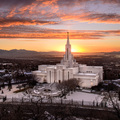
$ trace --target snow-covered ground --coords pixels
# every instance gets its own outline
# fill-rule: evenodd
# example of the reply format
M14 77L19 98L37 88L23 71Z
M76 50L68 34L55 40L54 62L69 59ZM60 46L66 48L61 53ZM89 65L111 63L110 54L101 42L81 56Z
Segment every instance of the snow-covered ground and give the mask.
M92 101L96 102L100 102L99 103L104 99L102 98L105 97L97 94L88 93L82 92L74 92L72 95L71 93L69 97L67 94L66 98L67 100L80 101L85 101L94 102Z
M11 97L18 98L22 98L24 96L22 92L16 93L12 93L15 91L20 89L15 87L19 86L17 85L12 85L12 88L10 92L7 85L6 87L1 89L0 92L0 96L6 96L8 98L13 98ZM2 91L3 89L3 93L2 95Z
M103 99L104 96L103 96L96 94L81 92L74 92L73 94L67 95L65 100L81 101L91 102L95 101L93 102L99 102L100 103ZM24 97L24 98L28 98L28 99L32 97L32 98L33 98L31 93L31 96L30 94L31 97L28 97L29 96L25 94L25 92L14 93L14 91L18 90L20 89L16 87L19 85L12 85L12 87L11 91L9 91L7 85L5 88L1 90L0 91L0 98L2 98L2 96L6 96L8 98L6 99L13 98L20 98L20 99ZM58 101L62 100L60 99L62 98L57 98ZM4 93L2 95L2 90L3 90ZM2 102L2 99L1 100Z

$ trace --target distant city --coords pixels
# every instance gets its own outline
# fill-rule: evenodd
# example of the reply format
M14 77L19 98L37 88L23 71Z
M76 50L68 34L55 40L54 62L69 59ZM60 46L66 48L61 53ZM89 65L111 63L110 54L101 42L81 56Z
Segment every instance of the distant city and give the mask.
M5 51L1 50L0 55L1 53L0 64L0 75L1 103L1 107L4 100L8 107L5 109L9 110L14 113L15 111L13 110L11 111L10 105L12 101L13 106L16 102L19 103L24 102L27 109L26 108L26 111L22 105L20 108L20 110L24 109L24 113L23 117L28 117L28 112L32 113L27 110L28 108L30 111L30 107L28 102L27 104L25 99L30 102L32 100L36 103L35 99L39 101L40 99L44 103L47 99L51 100L52 104L55 106L58 99L58 102L63 102L62 104L65 105L64 100L67 100L67 102L71 102L71 100L73 100L72 104L77 104L73 102L80 101L79 106L88 106L88 104L92 104L92 106L95 106L96 111L94 115L101 111L98 110L102 107L103 110L110 107L109 105L108 105L110 101L105 101L110 99L107 93L109 91L114 91L110 94L112 94L116 95L117 92L118 96L119 99L120 80L120 53L118 52L103 53L89 54L84 54L78 53L74 56L76 60L79 64L85 64L93 66L103 66L104 73L103 74L103 82L98 85L99 86L94 86L90 89L88 89L74 88L76 92L71 93L69 92L69 87L66 88L68 89L64 94L58 93L54 93L55 96L59 94L60 98L60 99L52 97L45 98L42 96L50 96L49 91L54 91L55 84L54 86L54 84L50 86L46 83L42 83L38 85L38 84L33 75L32 76L32 71L34 71L38 69L38 65L45 65L43 64L51 65L55 65L59 63L62 58L64 53L60 52L40 52L21 50L17 50ZM116 116L112 115L115 113L111 113L110 117L117 120ZM58 90L64 90L62 86L57 86ZM36 98L38 99L34 98L39 95L43 98L42 99ZM81 119L81 115L83 118L83 114L80 114L81 112L77 114ZM107 111L105 112L106 116L104 118L105 120L108 116ZM88 108L88 111L86 115L88 116L89 111L93 111ZM46 107L45 111L49 111L50 109ZM41 93L44 90L49 92L45 93ZM71 116L75 115L71 111ZM46 113L41 114L45 116L46 116ZM98 118L101 118L101 116L97 115ZM66 83L68 87L70 83ZM80 111L85 110L79 108ZM36 107L34 106L33 106L35 111ZM52 110L54 111L57 109L55 108ZM16 106L14 106L14 109L16 109ZM103 115L103 112L101 112L101 115ZM61 103L59 105L62 107ZM53 112L52 115L56 112ZM77 112L77 108L75 108L76 110ZM36 105L39 106L39 104ZM18 115L22 113L20 112L20 113ZM95 100L98 99L97 101ZM61 107L60 110L61 112Z

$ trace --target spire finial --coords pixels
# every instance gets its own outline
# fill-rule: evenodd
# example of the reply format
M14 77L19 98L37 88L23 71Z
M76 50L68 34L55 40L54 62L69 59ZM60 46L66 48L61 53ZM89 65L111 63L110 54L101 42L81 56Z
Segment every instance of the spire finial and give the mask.
M67 32L67 44L71 44L69 42L69 32Z

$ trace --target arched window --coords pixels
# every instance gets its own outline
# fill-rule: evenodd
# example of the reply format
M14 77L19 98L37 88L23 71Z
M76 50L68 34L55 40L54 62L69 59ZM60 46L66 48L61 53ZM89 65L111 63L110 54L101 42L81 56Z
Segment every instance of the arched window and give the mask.
M69 70L68 72L68 81L69 79Z
M67 49L67 61L68 59L68 47Z
M51 71L49 71L50 79L50 84L51 82Z
M59 71L59 81L60 79L60 69Z

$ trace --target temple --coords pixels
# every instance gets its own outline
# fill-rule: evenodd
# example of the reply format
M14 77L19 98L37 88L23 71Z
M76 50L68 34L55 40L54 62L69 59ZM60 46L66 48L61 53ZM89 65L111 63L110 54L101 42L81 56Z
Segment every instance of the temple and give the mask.
M67 42L65 46L65 53L63 58L59 64L53 65L39 65L37 71L33 71L33 73L36 77L36 80L41 83L45 82L50 83L59 82L59 83L65 80L68 80L74 78L78 79L81 87L86 88L91 88L93 86L98 85L98 83L103 81L103 67L101 66L88 66L85 64L78 64L74 58L71 52L71 47L69 39L69 34L67 31Z

